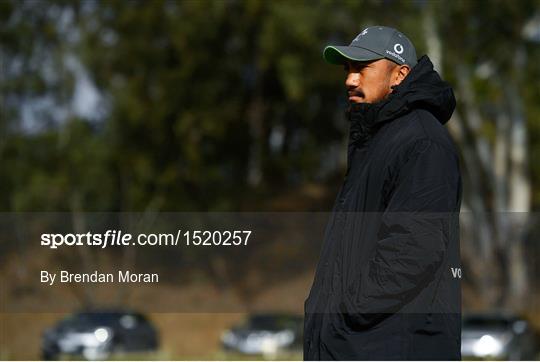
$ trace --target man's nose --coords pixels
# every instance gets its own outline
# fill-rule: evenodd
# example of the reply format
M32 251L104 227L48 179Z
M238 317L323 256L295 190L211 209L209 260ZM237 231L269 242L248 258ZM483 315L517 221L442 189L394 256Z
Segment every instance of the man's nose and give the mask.
M346 87L357 87L359 84L359 75L358 73L350 72L347 75L345 82Z

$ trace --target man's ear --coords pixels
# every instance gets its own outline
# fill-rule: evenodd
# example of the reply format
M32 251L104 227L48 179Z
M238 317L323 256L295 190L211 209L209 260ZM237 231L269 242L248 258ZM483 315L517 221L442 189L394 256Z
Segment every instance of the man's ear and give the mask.
M405 64L403 65L398 65L398 66L394 68L394 71L392 85L395 86L399 85L406 77L409 73L411 70L410 66L409 66Z

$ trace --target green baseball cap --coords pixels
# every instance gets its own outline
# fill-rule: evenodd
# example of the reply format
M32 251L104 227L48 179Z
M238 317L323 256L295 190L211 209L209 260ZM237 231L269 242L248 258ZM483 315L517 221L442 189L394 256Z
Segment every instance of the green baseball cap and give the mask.
M412 67L417 64L417 59L415 47L412 43L404 34L393 28L382 26L373 26L365 29L353 39L349 46L342 46L330 45L326 46L323 52L323 57L328 63L340 65L348 61L369 61L386 58L398 64L406 64Z

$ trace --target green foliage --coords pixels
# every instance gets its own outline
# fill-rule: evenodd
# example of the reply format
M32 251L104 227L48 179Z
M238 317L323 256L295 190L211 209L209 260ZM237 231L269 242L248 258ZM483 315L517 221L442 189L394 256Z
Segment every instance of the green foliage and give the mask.
M495 5L481 1L435 2L366 1L337 2L333 1L110 1L98 2L71 2L53 1L31 2L1 1L1 57L6 59L1 86L6 103L2 110L0 146L0 202L3 210L63 210L77 208L84 210L221 210L256 209L258 200L285 189L333 176L321 172L321 159L344 140L347 125L343 117L344 98L342 69L323 63L321 49L330 42L346 44L361 28L378 23L398 27L416 40L419 56L427 50L422 17L429 9L436 18L443 45L445 76L455 84L455 63L464 62L473 73L475 95L484 108L501 106L505 100L497 84L503 81L514 81L523 93L526 114L531 124L531 162L534 185L538 185L538 127L533 123L538 117L538 89L511 66L511 52L522 45L531 60L538 56L538 47L523 41L520 29L534 11L534 2L497 1ZM37 130L24 130L22 112L29 99L46 96L68 110L75 87L73 74L64 64L68 53L80 60L110 107L102 111L105 117L96 121L71 114L61 122L54 121L54 114L40 113ZM497 83L475 76L474 67L488 61L492 62L501 80ZM524 73L538 74L538 62L528 61ZM485 134L491 135L494 129L487 119ZM260 180L249 181L254 170L260 173ZM342 172L337 164L332 172Z

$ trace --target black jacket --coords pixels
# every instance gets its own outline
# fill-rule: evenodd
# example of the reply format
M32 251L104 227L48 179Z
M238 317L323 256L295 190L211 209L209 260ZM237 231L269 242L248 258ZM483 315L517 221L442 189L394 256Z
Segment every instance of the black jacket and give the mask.
M455 98L449 85L440 79L428 57L424 56L388 98L376 104L353 104L347 114L351 122L347 173L330 218L310 295L305 303L304 360L459 360L461 343L461 304L459 242L459 213L461 198L461 181L457 151L444 126L455 108Z

